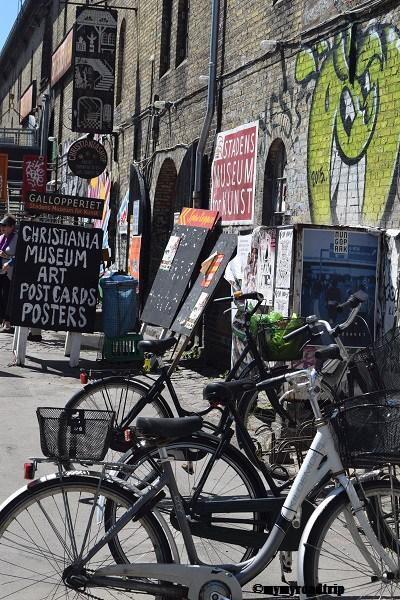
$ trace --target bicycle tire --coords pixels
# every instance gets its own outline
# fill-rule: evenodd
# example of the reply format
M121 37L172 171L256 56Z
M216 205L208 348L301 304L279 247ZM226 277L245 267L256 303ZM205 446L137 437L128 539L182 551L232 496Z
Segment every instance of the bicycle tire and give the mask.
M122 513L137 499L133 493L112 481L103 481L99 489L99 479L88 475L70 474L55 474L33 482L12 496L0 509L0 599L4 598L20 600L22 596L34 600L45 598L69 598L76 593L73 598L90 598L90 584L87 595L84 590L75 592L65 586L62 577L65 569L73 562L70 556L77 555L83 546L85 554L109 528L101 507L100 498L115 505ZM131 521L118 535L124 551L118 557L112 555L107 544L84 566L88 575L98 567L127 562L144 562L167 563L173 562L169 544L160 524L151 512L142 513L137 521ZM94 588L93 593L97 599L113 600L117 589L120 598L132 598L131 594L116 588ZM144 594L135 592L135 598L145 598ZM159 594L145 597L164 598ZM85 541L86 530L90 532ZM69 529L67 515L71 524Z
M200 494L200 501L211 497L221 499L234 495L249 498L262 498L268 494L257 471L247 457L232 445L227 445L222 455L213 466L213 479L207 480ZM210 435L202 433L166 445L167 452L175 458L171 464L178 483L178 488L192 517L196 512L196 505L190 506L192 491L196 489L196 485L208 463L207 457L215 454L219 441ZM257 551L259 546L239 546L228 541L217 546L217 541L199 535L199 530L204 531L199 525L194 536L200 560L208 564L232 563L251 558ZM143 490L143 481L150 485L160 472L157 468L158 452L156 448L140 448L124 458L125 463L138 466L131 476L131 482ZM248 528L255 532L264 532L264 518L263 514L248 511L247 515L240 513L241 520L249 520ZM168 499L157 504L157 509L168 514L168 521L171 521L171 503ZM235 515L229 515L232 519L231 526L237 529L245 524L234 522ZM227 518L227 513L213 514L214 519ZM180 538L180 533L173 524L175 538ZM182 546L179 539L175 541L178 547ZM237 476L236 482L232 481L235 472ZM225 528L229 528L229 523L224 523ZM195 526L192 521L192 533Z
M132 417L128 424L132 424L138 415L152 417L173 417L173 414L167 402L160 393L149 402L144 402L150 386L138 380L125 378L120 376L113 376L94 381L86 385L71 397L65 407L72 409L109 410L116 413L114 429L111 441L110 449L104 460L117 461L122 454L129 450L130 444L126 442L120 424L130 411L133 411ZM139 410L138 405L141 400L145 405Z
M303 579L305 586L305 597L328 600L339 596L334 587L341 584L344 588L343 597L371 598L400 598L400 582L395 580L385 583L380 580L374 581L375 575L351 536L346 518L353 518L347 493L343 492L330 500L315 522L305 542L303 564ZM387 550L391 552L397 564L400 545L398 533L400 514L400 485L389 481L382 480L365 483L362 486L365 497L369 500L367 512L375 533ZM380 514L383 518L383 524L379 525L380 520L373 521L377 505L381 509ZM362 540L363 533L358 525L357 532ZM323 585L331 586L332 590L324 589ZM392 529L392 520L396 528ZM337 547L337 557L334 553ZM350 572L354 568L354 575ZM318 586L322 586L321 591Z

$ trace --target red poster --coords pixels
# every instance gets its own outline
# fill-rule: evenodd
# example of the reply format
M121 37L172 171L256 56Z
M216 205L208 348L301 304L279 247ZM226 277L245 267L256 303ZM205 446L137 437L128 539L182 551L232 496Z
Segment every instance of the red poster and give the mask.
M6 202L8 198L8 154L0 154L0 202Z
M141 235L137 236L132 236L130 242L129 254L128 271L129 275L130 275L138 281L139 281L140 277L140 270L139 272L140 262L141 240Z
M212 183L210 209L216 211L221 215L223 224L230 224L247 225L253 224L257 157L258 129L258 122L254 122L217 134L216 147L212 167Z
M214 226L218 218L218 212L209 210L200 209L184 207L179 215L178 224L195 227L202 227L208 229L212 229Z
M43 193L46 191L47 175L47 160L45 156L31 155L25 155L23 158L23 175L22 196L24 201L25 201L29 192L36 192Z

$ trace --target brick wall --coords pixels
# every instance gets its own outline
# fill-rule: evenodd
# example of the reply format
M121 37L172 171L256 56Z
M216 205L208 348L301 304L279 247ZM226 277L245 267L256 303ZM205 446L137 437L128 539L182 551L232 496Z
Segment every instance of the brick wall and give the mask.
M306 222L397 227L399 223L400 67L400 8L393 9L393 3L381 2L375 12L358 12L357 25L350 12L343 18L338 13L348 11L349 3L342 0L297 0L259 1L221 0L219 21L218 86L216 108L205 151L211 159L216 133L254 120L260 123L256 179L255 226L272 211L262 204L274 202L270 192L266 193L265 168L272 145L278 140L283 143L287 158L286 222ZM154 269L171 224L171 207L191 200L174 197L175 181L188 147L199 137L205 113L207 88L198 78L208 72L211 1L207 0L190 0L188 57L176 67L177 26L179 2L173 2L170 69L160 78L160 46L162 31L162 0L136 0L137 12L119 9L119 27L124 19L126 26L125 49L121 101L115 111L115 135L104 139L110 158L109 170L122 199L129 185L129 164L134 157L145 176L153 208ZM8 89L16 89L18 73L22 72L22 90L29 79L32 50L34 79L40 70L40 38L44 29L43 18L23 51L17 44L12 68L1 64L5 76L0 81L0 102L8 106ZM55 133L61 140L74 139L78 135L71 133L72 86L70 73L54 90ZM58 12L58 2L53 1L53 49L58 45L75 20L75 6ZM260 46L261 40L278 40L278 46L267 54ZM171 106L155 111L152 101L157 98L171 102ZM11 111L0 123L9 127ZM112 159L117 137L118 144L117 162ZM350 6L361 9L363 2L354 0ZM109 6L119 5L118 0L110 0ZM171 166L165 178L166 164Z

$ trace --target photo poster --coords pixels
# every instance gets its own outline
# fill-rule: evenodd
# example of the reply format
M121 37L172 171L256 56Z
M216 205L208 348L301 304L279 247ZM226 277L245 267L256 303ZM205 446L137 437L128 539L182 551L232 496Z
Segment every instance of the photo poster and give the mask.
M215 268L212 278L208 283L208 287L204 288L204 282L209 274L200 272L194 284L173 323L171 329L176 333L190 337L198 321L208 305L217 286L224 273L226 268L237 248L237 235L222 233L219 237L211 251L210 254L220 258L213 263Z
M374 337L375 329L375 314L379 260L379 235L364 231L304 228L303 233L303 265L301 307L301 313L304 317L315 313L320 319L329 321L332 326L343 321L348 313L337 313L336 305L347 300L352 293L361 290L367 293L368 299L361 307L359 315L365 319L368 329L359 318L342 334L342 339L346 346L359 348L368 345Z
M264 295L264 306L272 306L273 302L274 284L276 253L276 239L277 233L276 228L258 227L253 232L251 239L251 246L250 251L247 256L243 273L242 289L243 293L256 291Z
M128 268L128 274L138 281L138 284L136 290L139 294L140 276L140 263L141 241L142 237L140 234L135 236L131 236L130 241L129 251Z
M94 332L100 264L102 257L102 249L103 233L101 229L96 229L30 221L22 221L20 225L16 253L15 267L9 301L10 317L11 324L26 327L32 327L45 330L80 332Z
M175 224L161 263L146 301L141 317L143 323L155 325L168 329L170 328L181 305L187 294L191 279L197 276L199 266L198 264L210 230L205 228Z
M292 278L293 248L294 234L293 227L292 228L278 229L277 238L275 285L273 300L273 310L280 313L285 317L289 317L290 307L290 301Z

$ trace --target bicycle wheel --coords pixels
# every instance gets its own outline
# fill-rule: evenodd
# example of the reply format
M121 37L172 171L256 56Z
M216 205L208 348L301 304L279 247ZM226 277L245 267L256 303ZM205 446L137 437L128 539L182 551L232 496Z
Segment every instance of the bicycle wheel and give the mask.
M71 598L80 599L95 597L104 600L112 600L116 598L132 598L132 593L115 588L101 588L71 589L66 586L62 578L64 571L74 560L82 549L85 556L110 527L104 515L104 504L111 503L120 517L136 498L117 484L104 481L99 489L99 480L93 477L67 474L62 479L57 475L52 475L26 487L2 506L0 513L0 599L17 599L27 598L34 600ZM169 544L156 518L149 513L130 523L119 533L119 543L123 551L119 562L171 563L172 559ZM89 577L97 568L115 564L109 546L105 545L84 568ZM150 596L135 591L135 599Z
M224 500L258 498L264 497L267 493L261 479L251 463L242 453L229 444L221 456L217 458L210 473L204 483L200 481L217 449L218 441L209 436L200 434L191 438L168 444L166 448L168 453L173 459L171 464L180 493L184 500L199 558L203 562L209 564L235 563L253 556L261 544L253 541L253 535L264 531L263 516L257 512L232 513L230 509L205 516L198 516L199 505L211 500ZM151 484L160 472L158 450L153 448L136 452L130 457L126 457L125 462L136 466L129 481L143 490L144 482ZM167 519L171 524L177 547L183 551L183 541L172 508L171 501L169 497L157 504L157 509L166 514ZM193 500L193 495L202 484L197 502ZM249 534L250 540L242 538L244 534ZM182 563L187 558L183 556Z
M383 580L387 568L381 563L358 524L355 525L355 539L350 531L355 524L347 494L343 493L332 499L315 523L305 544L303 565L304 573L304 581L308 598L328 599L338 597L338 586L343 586L342 596L346 598L369 599L400 598L400 582L397 576L392 579L386 575L387 582ZM375 481L363 485L363 490L367 503L367 514L377 537L399 567L400 497L400 485L385 481ZM381 569L381 576L377 577L368 563L369 554Z
M128 379L118 376L112 376L101 380L97 380L87 385L73 396L66 404L66 408L115 411L116 416L114 430L109 451L105 457L106 461L118 461L121 454L129 450L130 446L125 440L121 424L129 414L129 423L133 424L137 416L158 417L173 417L172 412L164 398L159 394L149 402L146 400L149 387L141 381Z

